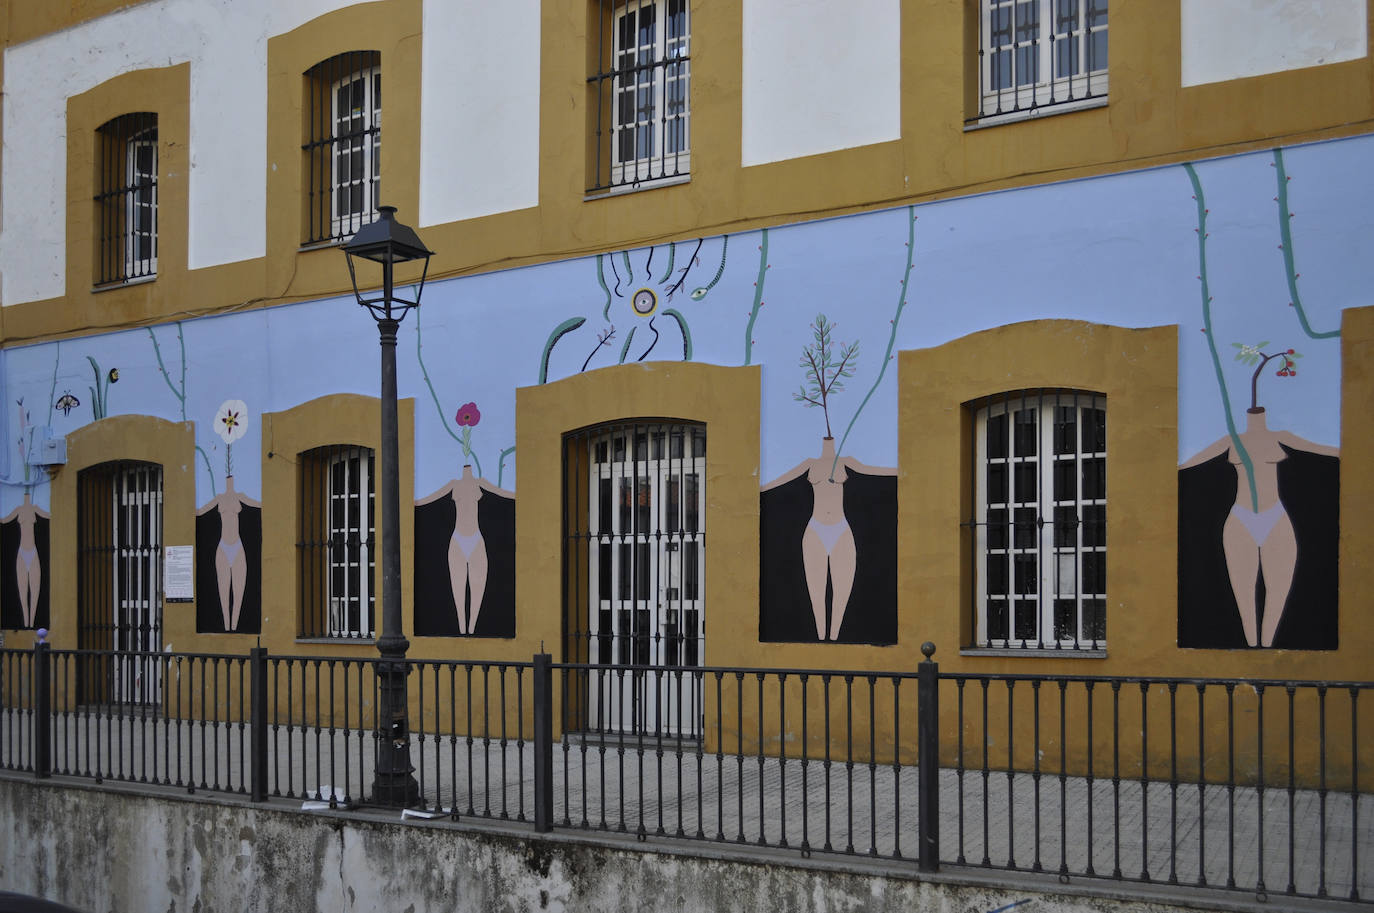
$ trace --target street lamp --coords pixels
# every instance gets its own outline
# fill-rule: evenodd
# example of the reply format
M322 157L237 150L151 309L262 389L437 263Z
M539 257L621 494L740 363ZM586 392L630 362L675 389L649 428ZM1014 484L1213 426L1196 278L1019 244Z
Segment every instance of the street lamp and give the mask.
M381 659L378 664L379 694L376 757L372 802L403 809L417 803L420 793L409 758L407 675L406 655L409 643L402 633L401 609L399 479L396 354L397 330L406 313L419 305L431 254L411 228L395 221L395 206L380 206L378 220L362 227L344 247L355 297L377 322L381 349L381 420L382 588L383 626L377 645ZM399 299L393 293L394 265L423 259L423 269L413 300ZM382 295L366 298L359 289L355 257L382 265Z

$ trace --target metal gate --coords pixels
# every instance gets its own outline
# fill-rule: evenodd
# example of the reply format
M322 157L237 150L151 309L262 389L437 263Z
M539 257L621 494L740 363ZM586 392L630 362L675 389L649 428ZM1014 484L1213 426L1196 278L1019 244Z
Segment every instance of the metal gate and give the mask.
M81 471L78 481L78 648L98 652L82 663L78 686L83 704L116 703L158 704L161 692L162 606L162 469L156 464L116 461Z
M569 436L565 441L566 567L570 580L565 651L570 661L592 664L581 682L570 689L570 700L577 702L569 722L588 730L697 738L702 732L702 681L700 672L704 643L703 598L706 434L703 425L652 421L599 427Z

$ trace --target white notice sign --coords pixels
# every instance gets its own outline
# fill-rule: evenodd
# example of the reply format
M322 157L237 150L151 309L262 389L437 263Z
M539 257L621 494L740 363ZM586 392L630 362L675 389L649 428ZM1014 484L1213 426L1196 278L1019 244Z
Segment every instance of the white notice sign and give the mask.
M165 550L165 566L164 575L165 597L167 602L191 602L194 597L194 579L193 546L167 546Z

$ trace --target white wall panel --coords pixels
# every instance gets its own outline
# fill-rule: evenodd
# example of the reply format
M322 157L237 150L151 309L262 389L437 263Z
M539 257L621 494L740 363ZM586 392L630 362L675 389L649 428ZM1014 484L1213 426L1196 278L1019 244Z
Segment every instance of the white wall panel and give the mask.
M1366 0L1181 0L1182 86L1192 86L1362 58L1367 52Z
M900 5L899 0L743 0L742 164L748 166L898 139L900 135Z
M534 206L539 204L539 0L424 0L424 68L420 83L420 225L433 225Z

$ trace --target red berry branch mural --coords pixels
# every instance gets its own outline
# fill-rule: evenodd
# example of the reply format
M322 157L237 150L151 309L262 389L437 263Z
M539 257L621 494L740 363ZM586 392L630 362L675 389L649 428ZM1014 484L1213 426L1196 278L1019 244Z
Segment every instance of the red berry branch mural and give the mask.
M1265 341L1252 345L1237 343L1231 343L1238 351L1234 359L1248 366L1255 365L1250 384L1251 396L1250 410L1253 411L1259 408L1257 391L1259 379L1265 368L1271 361L1280 360L1280 367L1275 371L1276 376L1285 378L1298 376L1295 359L1303 357L1295 349L1291 348L1270 353L1262 351L1271 344Z
M1233 416L1226 374L1217 349L1214 304L1207 270L1208 214L1202 183L1194 167L1185 164L1197 213L1196 235L1203 325L1227 433L1182 462L1179 468L1179 645L1186 647L1335 647L1336 542L1339 526L1337 448L1310 441L1283 427L1271 427L1267 410L1260 402L1260 382L1267 369L1286 381L1298 377L1299 352L1293 347L1274 347L1271 341L1233 342L1234 362L1249 370L1250 395L1243 430ZM1287 212L1287 175L1280 170L1281 241L1290 297L1296 302L1296 273L1292 265L1291 214ZM1261 325L1272 316L1256 310L1245 315L1247 324ZM1289 403L1286 425L1295 422L1291 397L1278 397L1271 389L1269 398ZM1313 333L1299 310L1300 327L1316 340L1338 335ZM1306 610L1300 615L1287 609L1300 601Z

